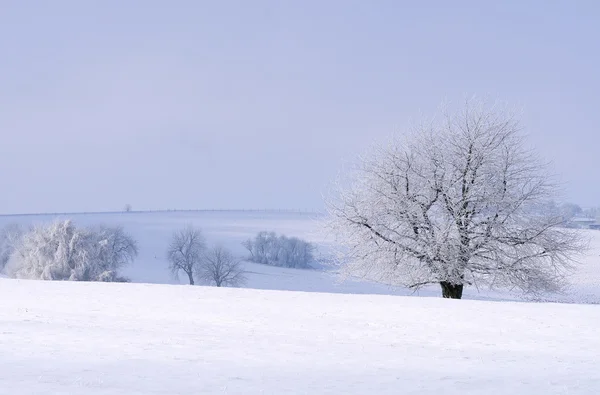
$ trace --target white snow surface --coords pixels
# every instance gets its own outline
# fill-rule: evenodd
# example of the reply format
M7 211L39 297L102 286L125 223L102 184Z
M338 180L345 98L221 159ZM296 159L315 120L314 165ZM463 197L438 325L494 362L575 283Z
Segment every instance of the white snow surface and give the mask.
M600 323L600 306L591 305L453 300L377 295L357 295L214 288L199 286L54 282L0 279L0 395L50 394L121 395L148 394L436 394L600 394L600 337L596 331Z

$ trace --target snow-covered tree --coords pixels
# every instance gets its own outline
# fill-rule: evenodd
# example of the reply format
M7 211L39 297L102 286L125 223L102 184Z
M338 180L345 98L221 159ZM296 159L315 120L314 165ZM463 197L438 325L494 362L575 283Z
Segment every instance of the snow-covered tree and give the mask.
M229 251L221 246L217 246L205 253L201 262L198 266L196 274L198 278L210 284L214 284L218 287L226 286L235 287L243 285L245 281L244 271L242 270L241 261L237 258Z
M195 228L191 226L188 226L178 231L173 234L172 239L167 252L167 258L169 262L169 267L174 276L178 276L179 272L182 271L188 276L189 284L194 286L194 275L197 271L206 250L206 244L203 236L201 230Z
M314 260L314 246L310 243L295 237L279 236L276 233L263 231L258 233L254 239L249 239L241 244L248 249L251 255L249 259L253 262L277 266L295 268L308 268L310 263Z
M104 281L122 281L123 279L117 276L118 270L130 263L134 261L138 254L137 242L129 235L125 231L122 226L113 227L100 226L89 229L91 236L94 241L92 245L96 246L96 257L97 263L95 266L97 271L103 275L97 278Z
M524 143L518 120L502 107L468 102L465 108L454 115L444 112L441 121L422 124L411 133L398 137L389 144L376 147L371 154L365 157L346 183L340 181L337 193L328 203L332 228L339 237L350 273L393 284L416 288L430 284L440 284L444 298L461 298L464 285L506 286L533 293L558 290L570 266L571 259L583 246L573 231L557 227L563 223L563 216L539 208L554 196L555 189L545 166Z
M115 228L104 227L92 228L76 227L71 221L57 221L48 225L39 225L23 235L15 247L7 266L7 273L17 278L52 280L100 281L125 281L118 276L118 270L135 259L138 252L136 241L119 227Z
M583 210L582 209L579 205L572 203L563 203L560 207L561 215L562 213L563 217L566 221L570 221L574 218L583 214Z
M278 260L281 266L296 268L310 268L310 263L314 261L314 245L298 238L292 237L280 236L279 238L280 250Z
M23 234L23 229L19 225L15 224L10 224L0 230L0 271L1 273L8 262Z

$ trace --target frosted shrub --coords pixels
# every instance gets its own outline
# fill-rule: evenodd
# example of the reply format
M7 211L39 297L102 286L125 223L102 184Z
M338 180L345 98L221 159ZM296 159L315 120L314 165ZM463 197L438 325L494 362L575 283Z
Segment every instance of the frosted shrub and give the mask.
M278 236L273 232L266 232L264 231L257 234L255 238L247 240L242 245L251 252L250 261L258 263L276 266L294 268L309 268L312 261L314 261L314 246L310 243L295 237Z
M1 273L8 262L11 256L14 251L15 247L22 237L23 231L20 226L15 224L11 224L0 230L0 271Z
M138 253L137 243L119 227L111 228L107 227L83 228L76 227L70 220L45 225L37 226L30 231L25 233L15 248L7 265L7 273L15 278L53 280L94 281L127 281L117 275L119 269L134 260Z

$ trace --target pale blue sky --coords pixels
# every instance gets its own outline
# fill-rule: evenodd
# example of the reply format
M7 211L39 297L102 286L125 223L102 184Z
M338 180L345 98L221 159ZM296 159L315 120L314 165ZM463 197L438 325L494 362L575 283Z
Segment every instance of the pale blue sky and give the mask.
M51 1L3 0L0 4L0 173L2 177L0 212L119 210L128 202L138 209L193 208L322 208L321 194L343 165L364 151L368 145L406 127L419 113L432 114L443 99L458 100L470 94L493 96L523 108L525 125L533 145L552 162L566 184L567 198L585 205L600 205L600 1L579 1L237 1L61 0Z

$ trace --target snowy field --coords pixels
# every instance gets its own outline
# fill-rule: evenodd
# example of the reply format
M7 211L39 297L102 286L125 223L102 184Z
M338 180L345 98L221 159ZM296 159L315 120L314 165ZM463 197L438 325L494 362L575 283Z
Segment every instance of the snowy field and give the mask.
M600 335L600 307L593 305L467 301L375 295L352 295L161 285L23 281L0 279L0 394L13 395L48 394L122 395L173 394L380 394L505 394L600 394Z
M202 212L164 212L142 213L82 214L56 217L51 215L29 216L0 216L0 227L16 222L25 226L52 221L57 218L70 218L78 224L85 225L103 224L110 225L121 225L139 241L140 254L135 263L126 268L123 274L138 283L172 284L185 283L185 276L175 280L170 273L165 255L172 232L190 224L202 229L209 244L220 244L232 250L236 255L244 257L249 254L240 243L261 231L273 231L290 236L296 236L315 243L319 248L317 255L327 255L331 247L331 241L322 230L322 217L314 214L277 212L206 211ZM441 290L436 286L423 289L418 292L352 279L341 280L336 268L326 265L318 270L302 270L279 268L245 262L248 280L245 288L335 293L439 296ZM541 300L574 303L600 303L600 231L581 231L582 237L591 239L591 247L571 279L573 286L565 295L547 295ZM523 300L521 296L505 291L491 291L468 286L465 290L464 298L484 300Z
M320 231L320 218L308 214L241 212L95 214L70 216L77 224L123 225L140 243L140 257L124 273L136 283L132 284L25 281L0 278L0 395L59 394L109 395L174 394L486 394L600 394L600 335L600 306L572 303L600 303L600 232L580 232L591 240L591 248L572 278L573 287L566 295L549 295L545 300L563 301L570 304L526 303L509 292L495 292L466 288L464 300L442 300L437 286L418 293L429 298L396 296L413 294L409 291L361 281L341 281L331 265L312 270L285 269L246 263L249 290L180 285L170 275L164 255L172 231L190 223L203 229L209 243L223 244L239 255L246 254L240 243L263 229L301 237L318 244L321 253L326 253L331 242ZM0 226L11 223L30 224L51 221L52 216L0 217Z

